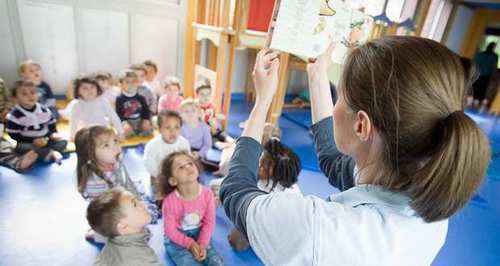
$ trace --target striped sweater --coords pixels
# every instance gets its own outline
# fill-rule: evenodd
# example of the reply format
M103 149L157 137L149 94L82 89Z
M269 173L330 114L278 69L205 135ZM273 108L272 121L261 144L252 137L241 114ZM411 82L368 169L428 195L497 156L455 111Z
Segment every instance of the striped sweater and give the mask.
M15 106L7 116L7 126L6 130L10 136L10 137L19 142L28 143L32 143L34 139L38 138L47 137L56 132L56 120L51 111L47 108L38 103L30 110L26 109L18 105Z

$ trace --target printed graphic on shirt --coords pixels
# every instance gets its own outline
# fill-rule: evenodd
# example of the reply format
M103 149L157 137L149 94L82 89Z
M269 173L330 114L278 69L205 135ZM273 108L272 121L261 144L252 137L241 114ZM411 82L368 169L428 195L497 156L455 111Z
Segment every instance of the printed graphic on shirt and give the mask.
M138 100L134 99L132 99L130 100L125 102L123 106L123 116L127 118L128 119L139 119L140 117L142 108L143 108L141 104Z
M181 224L181 229L184 231L195 229L199 228L201 224L201 217L199 213L198 212L195 212L191 213L187 213L183 218Z

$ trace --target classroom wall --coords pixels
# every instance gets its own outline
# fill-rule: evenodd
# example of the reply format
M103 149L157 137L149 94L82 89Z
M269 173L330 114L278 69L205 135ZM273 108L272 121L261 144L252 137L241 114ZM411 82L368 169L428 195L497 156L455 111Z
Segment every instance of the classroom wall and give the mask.
M447 39L445 43L447 47L457 53L460 53L460 49L464 40L465 34L468 28L475 10L470 8L463 5L459 5L456 11L455 15L451 24L451 28L447 36Z
M159 66L159 76L172 75L182 76L185 22L186 1L179 0L6 0L0 0L0 75L10 84L17 79L17 64L26 59L31 58L39 62L42 66L45 78L52 86L55 94L63 94L70 81L81 73L91 73L98 70L105 70L116 74L133 63L141 62L147 59L153 59Z

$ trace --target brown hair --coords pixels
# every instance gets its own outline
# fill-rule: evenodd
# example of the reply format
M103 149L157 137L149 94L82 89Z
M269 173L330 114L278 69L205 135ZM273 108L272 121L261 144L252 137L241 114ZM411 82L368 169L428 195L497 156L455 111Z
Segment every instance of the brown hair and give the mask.
M161 164L160 183L161 188L161 192L164 197L166 196L175 190L175 187L170 185L168 179L173 176L173 165L175 158L182 155L186 156L190 158L197 168L200 175L202 172L202 167L200 163L196 160L193 157L189 152L185 151L178 151L170 154L162 160Z
M163 110L159 112L157 118L157 122L158 128L161 128L162 123L168 118L176 118L178 119L181 126L182 126L182 119L179 113L175 111L171 110Z
M73 96L75 99L79 99L80 97L79 92L79 88L85 83L94 85L97 89L97 94L98 96L102 94L102 89L99 85L97 81L93 78L89 76L82 76L84 77L76 78L73 83L73 87L74 93L73 91Z
M156 63L151 60L147 60L142 63L146 66L150 66L150 67L154 68L154 69L156 73L158 72L158 68Z
M89 224L93 230L102 235L108 237L112 237L118 235L116 228L118 223L119 223L120 219L124 218L124 215L121 210L120 205L120 200L121 196L125 189L121 187L115 187L103 193L91 201L87 209L87 213L86 217Z
M173 76L166 76L164 80L164 86L165 88L171 86L177 86L181 91L181 86L180 81L177 77Z
M262 165L268 174L267 182L273 180L272 186L270 190L273 191L275 187L279 184L285 188L289 188L293 185L298 182L298 176L302 168L300 160L296 153L289 147L281 143L279 139L273 137L263 144Z
M482 182L490 157L490 148L487 139L475 123L463 112L465 92L469 83L465 76L463 67L458 57L446 47L432 40L414 37L390 36L369 42L355 50L347 57L340 84L340 90L349 107L356 112L362 110L366 112L380 135L384 145L378 166L380 170L372 183L379 185L391 190L406 193L410 198L412 207L427 223L448 218L465 205Z
M118 76L118 79L120 83L124 81L127 78L137 78L137 74L131 69L125 69L120 72Z
M78 131L75 136L75 142L77 158L77 179L78 191L85 197L84 192L89 178L94 174L101 178L111 187L112 185L108 179L104 178L103 172L99 169L95 152L97 139L103 135L116 135L115 131L111 128L100 126L90 126L92 127L83 128Z
M136 71L144 71L142 72L147 73L146 66L147 65L143 64L139 63L140 64L134 64L130 66L130 69Z
M103 71L99 71L94 74L94 79L97 81L111 81L112 79L112 74L108 72Z
M200 91L203 89L207 89L211 91L212 89L210 82L208 79L202 79L198 81L197 82L195 86L195 90L197 94L199 94L199 90Z
M11 89L11 93L10 94L12 97L16 97L17 95L17 90L22 87L36 87L36 86L33 82L25 80L19 80L14 83Z

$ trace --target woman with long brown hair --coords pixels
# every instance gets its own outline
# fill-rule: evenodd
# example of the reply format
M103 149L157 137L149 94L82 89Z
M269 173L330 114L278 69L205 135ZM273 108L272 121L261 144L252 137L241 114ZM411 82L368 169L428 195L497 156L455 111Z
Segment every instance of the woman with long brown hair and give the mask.
M234 153L228 175L222 185L220 195L227 213L241 232L247 236L252 247L266 265L430 265L446 239L448 218L464 206L482 182L490 157L490 149L487 139L478 127L463 111L465 93L469 84L459 59L454 53L439 43L423 38L393 36L372 41L352 51L346 60L342 76L337 87L338 99L333 106L327 72L334 46L307 67L311 95L314 139L320 166L330 183L343 192L331 196L329 202L316 197L285 194L266 194L256 188L256 173L261 149L259 144L266 115L277 87L277 73L279 65L277 55L264 49L257 56L254 78L257 95L256 103Z

